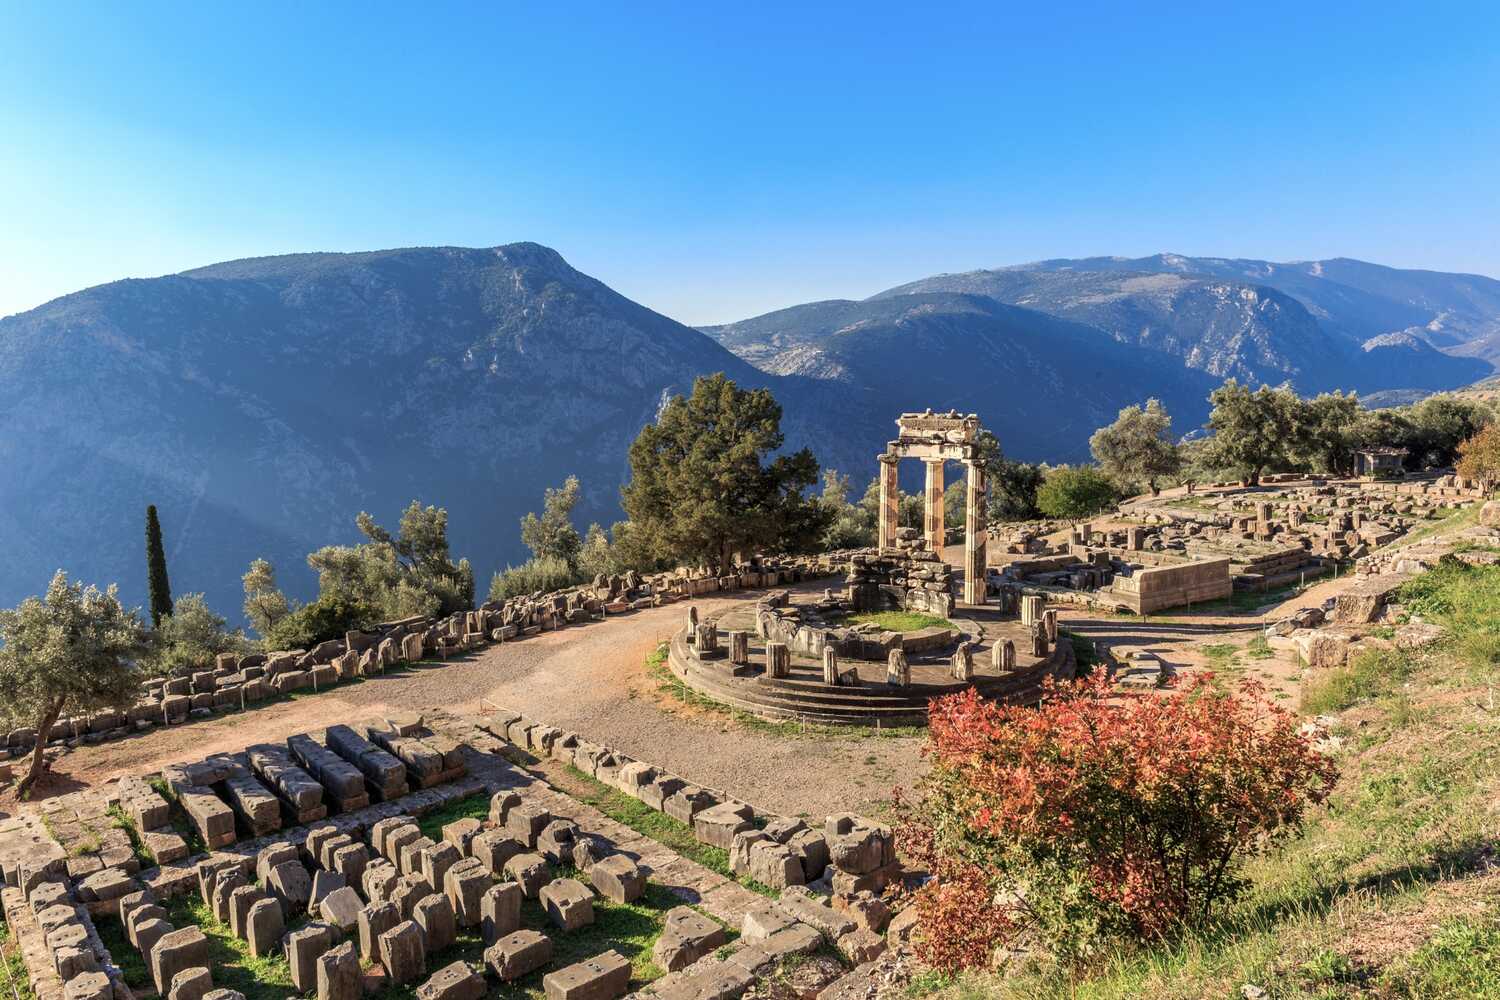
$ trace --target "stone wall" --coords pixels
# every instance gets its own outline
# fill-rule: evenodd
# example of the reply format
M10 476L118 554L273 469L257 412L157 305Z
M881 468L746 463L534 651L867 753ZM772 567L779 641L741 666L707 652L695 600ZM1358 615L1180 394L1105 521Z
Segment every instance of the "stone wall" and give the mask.
M938 555L926 549L924 540L916 536L914 529L900 529L911 536L901 538L901 548L858 550L850 555L846 591L850 607L855 613L900 610L924 613L943 618L952 617L956 595L952 569Z
M1233 591L1233 584L1229 573L1230 559L1223 558L1136 569L1130 576L1116 574L1109 592L1139 614L1149 614L1165 609L1229 597Z

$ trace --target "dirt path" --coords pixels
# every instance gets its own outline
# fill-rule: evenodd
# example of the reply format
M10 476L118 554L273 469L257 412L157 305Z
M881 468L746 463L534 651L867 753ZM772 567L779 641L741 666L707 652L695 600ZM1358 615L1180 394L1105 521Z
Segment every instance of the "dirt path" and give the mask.
M646 672L645 659L686 617L686 604L676 604L593 625L542 634L524 641L494 646L466 659L408 669L238 714L224 716L69 752L59 760L40 793L51 796L219 752L234 752L256 742L281 740L290 734L395 712L436 708L477 713L485 699L672 770L694 782L732 793L764 809L819 818L837 811L877 812L895 785L909 786L920 771L917 737L879 737L852 728L847 736L788 737L736 722L720 714L684 710L658 696L656 683ZM701 616L710 617L758 599L758 591L695 601ZM14 811L17 805L7 797L0 810Z

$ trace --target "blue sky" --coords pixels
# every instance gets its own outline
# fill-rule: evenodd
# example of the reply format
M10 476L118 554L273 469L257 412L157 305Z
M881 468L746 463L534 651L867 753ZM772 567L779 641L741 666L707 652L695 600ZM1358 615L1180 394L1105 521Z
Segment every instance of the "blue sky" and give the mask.
M1500 276L1500 4L966 4L130 4L36 2L0 5L0 316L115 277L158 275L225 259L288 252L538 240L630 297L688 323L722 322L817 298L860 297L921 275L1059 256L1168 252L1291 259L1337 256Z

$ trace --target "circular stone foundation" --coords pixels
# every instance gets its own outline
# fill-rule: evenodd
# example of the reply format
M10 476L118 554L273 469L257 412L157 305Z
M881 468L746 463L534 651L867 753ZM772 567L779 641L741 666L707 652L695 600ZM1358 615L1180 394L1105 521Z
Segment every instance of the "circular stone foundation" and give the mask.
M1031 655L1030 631L1015 618L988 607L957 606L951 619L954 629L926 629L908 633L870 632L838 624L836 616L844 610L836 601L806 595L779 602L775 599L708 620L717 626L717 646L706 653L696 648L686 627L672 637L668 662L675 675L696 692L725 705L768 719L871 726L925 726L930 699L974 687L983 697L1016 701L1036 700L1046 676L1073 676L1075 664L1071 642L1060 638L1043 658ZM887 682L889 650L902 648L909 664L910 683L902 687ZM767 669L767 642L784 642L790 657L785 676L771 677ZM953 657L963 641L975 663L971 681L955 679ZM834 647L841 684L825 683L823 648ZM1015 669L998 670L994 650L1009 640L1015 647ZM745 632L745 662L732 661L733 633Z

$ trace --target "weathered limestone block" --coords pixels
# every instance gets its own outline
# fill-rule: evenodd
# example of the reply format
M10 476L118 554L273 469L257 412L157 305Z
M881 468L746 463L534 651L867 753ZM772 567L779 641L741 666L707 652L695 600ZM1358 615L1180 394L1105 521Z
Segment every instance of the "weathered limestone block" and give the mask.
M911 686L910 668L907 656L903 649L892 649L888 655L887 684L893 687L904 688Z
M312 881L312 887L309 899L308 912L314 916L319 915L322 902L329 896L340 889L345 888L346 884L342 876L326 870L319 870L314 873Z
M161 917L150 917L138 920L134 926L132 940L150 967L153 960L153 954L160 941L173 932L173 926Z
M313 923L291 932L285 937L286 956L290 969L292 984L299 991L305 993L311 992L317 988L317 960L332 947L336 934L333 928L323 924Z
M108 1000L112 995L112 985L108 976L102 972L87 972L70 979L64 984L63 993L64 1000Z
M381 934L378 940L380 960L391 982L397 984L412 983L422 976L426 967L426 955L423 932L415 922L408 920Z
M846 962L852 965L860 965L878 958L886 949L886 941L882 936L868 929L858 928L839 937L835 943L836 949Z
M679 906L666 913L662 932L653 947L652 956L657 965L668 972L678 971L697 961L727 942L727 937L721 925L688 906Z
M476 859L466 858L449 868L444 876L444 893L449 900L459 926L472 927L480 924L482 917L482 898L493 881L484 866Z
M108 868L88 876L75 884L74 893L79 902L86 903L106 902L117 900L138 890L140 886L128 873L118 868Z
M419 827L414 822L398 825L386 832L383 838L384 846L381 853L400 870L405 874L401 864L402 855L408 845L424 840Z
M659 811L664 811L666 800L686 786L686 782L674 776L660 774L649 783L639 787L637 797L646 804Z
M167 994L166 1000L202 1000L212 989L212 975L207 967L198 967L179 972L174 978Z
M1007 639L992 646L991 654L992 658L992 668L999 673L1009 672L1015 670L1016 656L1015 644L1012 640Z
M643 786L650 784L657 776L656 770L652 765L636 761L623 765L616 776L616 786L626 793L638 798L640 790Z
M411 920L417 902L431 894L430 890L425 880L419 875L400 876L391 892L390 900L399 910L402 920Z
M207 938L196 926L169 932L156 941L150 952L152 976L159 992L165 995L170 989L171 983L177 974L187 969L207 966L209 959L209 946Z
M749 632L742 630L732 630L727 633L729 642L729 659L732 664L738 666L744 666L749 664Z
M433 893L440 893L444 891L446 872L462 860L462 854L451 844L447 842L426 847L419 855L419 865L420 873Z
M589 834L580 834L575 839L570 855L572 865L577 870L587 873L598 862L613 853L608 844L599 837Z
M481 897L481 934L486 945L490 945L519 929L521 906L523 895L520 885L513 882L493 884Z
M541 832L537 839L537 852L554 864L563 864L570 861L574 841L581 831L574 821L563 819L554 819Z
M413 908L413 920L423 932L424 947L429 954L439 952L451 946L456 941L457 931L454 910L447 897L442 895L430 895L418 901Z
M873 824L861 817L848 814L841 814L828 817L824 828L830 854L830 861L837 869L854 874L866 874L895 861L894 836L888 827Z
M664 800L662 811L682 823L692 825L694 817L700 812L717 804L717 800L710 792L688 784Z
M741 937L747 943L765 940L775 934L797 925L797 921L787 913L777 907L773 900L767 900L755 904L746 911L742 919Z
M353 942L344 942L318 956L315 963L315 975L318 1000L360 1000L362 993L362 977L359 960Z
M361 900L353 888L346 886L333 891L320 902L319 911L322 920L345 934L350 934L356 930L360 912L363 908Z
M211 789L199 786L185 786L176 790L178 802L204 842L212 850L234 843L236 836L233 810L216 796Z
M841 682L837 649L832 645L825 645L822 654L822 672L823 682L830 686L839 686Z
M443 840L457 848L461 855L467 857L472 854L472 841L482 831L482 825L478 819L469 818L459 820L446 825L442 829Z
M1343 634L1329 630L1312 630L1296 634L1294 638L1300 657L1309 667L1325 667L1342 665L1348 659L1350 648L1349 637Z
M226 925L230 923L230 901L234 891L247 885L247 878L237 867L219 873L214 883L211 905L215 918Z
M372 903L361 910L357 922L357 935L361 960L369 962L377 962L381 960L379 949L379 938L386 932L394 928L401 922L399 910L395 905L387 902Z
M286 862L296 862L300 860L300 854L295 845L283 841L263 848L256 854L255 865L256 880L264 885L269 881L272 873L277 867Z
M508 809L504 825L510 834L530 847L535 847L539 836L553 818L548 810L538 803L523 802Z
M1049 655L1050 647L1045 625L1040 621L1031 626L1030 636L1031 642L1031 654L1037 657L1044 658Z
M484 952L485 965L501 982L509 982L522 977L542 967L551 961L553 950L552 940L541 933L531 930L518 930L499 939Z
M537 898L541 889L551 878L550 870L544 859L539 855L527 853L514 856L504 864L504 873L521 886L523 894L528 898Z
M765 676L772 679L785 678L790 675L790 651L788 646L781 642L768 641L765 645L765 653L766 663Z
M248 935L248 915L255 903L266 898L266 894L258 887L251 885L242 885L232 891L228 899L229 925L232 933L238 938L245 939Z
M369 850L364 844L351 843L340 847L332 853L332 870L344 877L347 885L361 885L369 861Z
M601 895L617 903L632 903L643 896L646 886L646 878L633 860L622 854L615 854L598 861L588 871L589 880Z
M422 870L423 852L432 847L437 843L430 838L423 835L403 843L399 849L396 861L398 869L405 875L421 874Z
M955 649L951 661L951 673L954 679L964 683L971 682L974 676L974 663L972 651L968 643L964 641Z
M543 980L543 987L547 1000L613 1000L624 995L628 989L631 970L630 962L614 950L608 950L593 957L548 974Z
M312 893L312 880L305 867L298 861L285 861L275 867L265 882L265 886L270 893L277 898L288 913L294 913L307 908Z
M362 880L365 898L370 902L383 902L389 900L400 877L398 870L389 862L382 858L374 861L366 867Z
M775 904L784 914L797 921L815 929L831 942L835 942L844 935L856 929L856 922L815 897L803 887L791 887L782 893Z
M481 1000L487 994L487 985L482 975L472 969L464 961L457 961L435 972L416 992L417 1000Z
M572 931L592 923L594 919L592 895L586 887L574 879L563 878L552 881L539 891L539 899L550 920L563 931Z
M735 834L751 827L754 813L748 805L726 802L698 812L694 817L693 826L696 838L701 842L727 850L732 846Z
M252 955L257 958L271 955L280 947L285 931L285 918L280 904L275 898L263 897L252 903L245 919L246 931L245 936Z
M503 873L505 864L511 857L528 852L525 844L503 831L488 830L475 837L472 843L473 857L482 863L490 873L497 876Z

